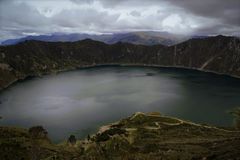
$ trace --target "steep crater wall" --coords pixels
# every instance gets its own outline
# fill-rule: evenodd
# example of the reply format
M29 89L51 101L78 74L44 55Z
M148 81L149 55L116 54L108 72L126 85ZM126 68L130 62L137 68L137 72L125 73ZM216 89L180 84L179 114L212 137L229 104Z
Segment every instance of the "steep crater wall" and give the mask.
M192 39L176 45L168 47L161 45L148 46L125 43L117 43L112 45L108 45L104 43L88 39L76 42L51 42L31 41L27 41L11 46L0 46L0 89L3 89L19 79L23 79L29 76L37 76L39 75L82 67L92 66L106 64L117 64L158 66L171 67L178 67L213 72L221 74L224 74L236 77L240 77L240 39L233 37L218 36L202 39Z

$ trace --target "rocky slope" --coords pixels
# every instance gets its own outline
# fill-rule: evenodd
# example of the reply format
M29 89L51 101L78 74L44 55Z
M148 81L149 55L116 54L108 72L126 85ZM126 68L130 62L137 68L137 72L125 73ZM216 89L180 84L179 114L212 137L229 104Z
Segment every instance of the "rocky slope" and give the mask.
M161 45L148 46L125 43L117 43L112 45L108 45L104 43L88 39L76 42L52 42L30 41L23 42L12 46L0 46L0 89L8 86L12 83L20 79L23 79L29 76L35 76L43 74L82 67L109 64L142 65L178 67L214 72L221 74L225 74L233 76L240 77L240 39L233 37L218 36L199 39L192 39L182 43L169 47Z
M26 129L6 127L0 127L0 159L5 160L34 160L88 160L106 160L119 159L144 160L149 159L153 160L157 159L168 160L195 160L212 159L216 160L229 159L240 159L240 132L232 129L224 129L211 126L201 125L171 117L161 115L158 113L150 113L146 114L142 113L137 113L129 117L118 122L102 127L97 134L92 135L85 139L74 141L74 139L58 144L53 144L47 137L47 132L41 127L33 127L28 130Z

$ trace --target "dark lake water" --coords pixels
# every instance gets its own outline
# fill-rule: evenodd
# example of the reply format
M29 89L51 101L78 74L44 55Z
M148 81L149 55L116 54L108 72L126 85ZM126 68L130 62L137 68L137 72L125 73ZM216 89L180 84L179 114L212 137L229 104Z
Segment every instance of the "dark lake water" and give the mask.
M84 137L89 133L95 132L99 126L115 121L139 111L144 112L158 111L166 115L174 116L191 121L216 125L221 126L227 126L232 125L233 117L227 112L240 105L240 80L233 78L195 71L179 69L156 68L146 67L125 67L110 66L106 67L98 67L65 72L55 75L49 75L38 78L29 79L18 83L0 93L0 115L3 119L0 120L0 125L28 127L36 125L41 125L48 130L50 137L55 141L63 140L71 134L75 134L79 138Z

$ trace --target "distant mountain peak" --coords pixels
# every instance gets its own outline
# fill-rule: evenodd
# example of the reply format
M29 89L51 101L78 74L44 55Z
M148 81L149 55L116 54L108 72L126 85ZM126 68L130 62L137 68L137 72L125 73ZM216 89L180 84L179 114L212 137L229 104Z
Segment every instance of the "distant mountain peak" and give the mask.
M36 40L50 42L71 42L78 41L86 39L90 39L103 42L108 44L112 44L122 41L120 42L125 42L129 43L147 45L153 45L160 44L168 46L181 42L187 39L186 37L175 35L165 32L144 31L141 31L137 32L120 33L108 34L96 34L76 33L67 34L61 33L55 33L48 35L29 36L21 38L15 39L10 39L2 42L2 45L12 45L28 40Z

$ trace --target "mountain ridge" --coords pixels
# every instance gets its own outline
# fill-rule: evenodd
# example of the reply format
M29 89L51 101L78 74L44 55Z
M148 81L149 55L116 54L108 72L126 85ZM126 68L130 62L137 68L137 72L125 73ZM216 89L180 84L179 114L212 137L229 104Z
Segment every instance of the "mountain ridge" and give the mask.
M109 44L113 44L119 42L127 42L135 44L153 45L157 44L172 45L183 41L187 39L188 38L187 36L170 34L171 33L165 32L164 32L142 31L137 32L118 33L108 34L90 34L82 33L62 34L41 35L35 36L28 36L20 38L4 40L1 44L4 45L14 45L21 42L28 40L37 40L49 42L73 42L89 38L93 40L101 41L106 43Z
M197 39L192 39L173 46L155 45L151 46L141 45L119 42L111 45L89 39L75 42L46 42L33 40L22 42L18 44L9 46L0 46L0 89L4 88L8 86L12 83L20 79L23 79L29 76L36 76L44 74L77 68L92 66L109 64L128 65L153 66L185 68L217 73L220 74L224 74L236 77L240 77L240 40L234 37L216 36L217 37L212 37Z

